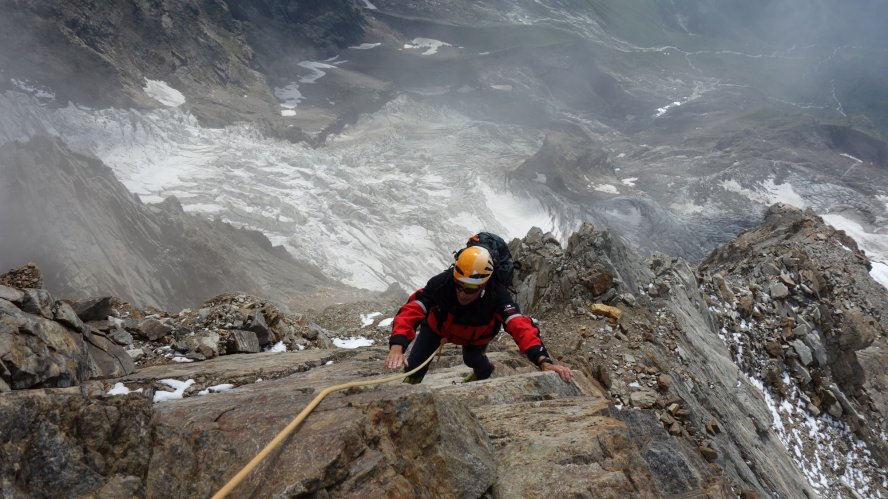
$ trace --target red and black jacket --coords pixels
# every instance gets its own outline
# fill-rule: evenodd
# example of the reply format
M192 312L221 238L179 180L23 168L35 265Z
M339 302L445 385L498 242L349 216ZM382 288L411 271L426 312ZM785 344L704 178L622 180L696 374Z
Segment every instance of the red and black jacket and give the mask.
M511 335L521 351L534 363L541 356L549 356L541 340L539 330L528 316L523 315L507 289L496 281L490 280L479 298L464 306L459 304L456 295L456 287L451 271L447 270L431 278L424 288L417 290L399 310L394 319L389 344L402 346L405 350L416 335L416 329L421 325L450 342L459 345L485 345L493 339L502 327Z

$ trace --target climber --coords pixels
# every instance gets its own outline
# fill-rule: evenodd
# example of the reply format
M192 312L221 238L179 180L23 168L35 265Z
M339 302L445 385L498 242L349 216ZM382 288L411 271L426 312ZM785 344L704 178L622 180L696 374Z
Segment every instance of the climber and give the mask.
M460 252L451 268L431 278L424 288L417 290L400 309L394 318L389 352L384 364L388 368L418 366L434 353L443 337L448 342L462 346L463 360L473 371L464 381L484 380L491 376L494 366L486 356L486 348L502 327L512 336L520 351L542 370L556 372L565 383L571 380L570 367L554 364L540 338L539 330L528 316L523 315L506 287L496 279L491 279L494 265L489 251L484 246L471 246ZM406 383L416 384L421 382L427 371L427 367L405 379ZM404 353L414 337L416 341L406 360ZM418 338L415 332L419 326Z

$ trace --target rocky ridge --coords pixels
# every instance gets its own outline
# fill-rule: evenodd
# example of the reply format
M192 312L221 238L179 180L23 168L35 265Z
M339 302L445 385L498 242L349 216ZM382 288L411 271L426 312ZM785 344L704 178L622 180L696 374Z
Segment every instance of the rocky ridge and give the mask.
M285 445L242 485L235 495L303 494L358 495L400 494L451 497L504 497L540 495L762 497L885 495L884 418L884 327L878 313L887 293L868 277L866 256L813 214L778 205L771 208L762 227L745 233L695 268L663 254L644 261L614 235L586 224L563 249L552 236L536 230L509 244L523 267L513 284L524 307L539 320L547 345L560 360L574 367L576 382L568 386L549 373L539 373L514 351L513 341L501 334L489 348L497 369L489 381L459 384L466 371L455 348L445 351L422 386L389 385L332 394ZM9 349L3 354L5 391L0 407L10 425L0 432L3 448L17 459L1 466L3 491L42 497L75 486L71 473L59 473L47 482L31 464L58 458L89 479L76 485L78 493L109 497L149 495L176 496L210 495L250 458L322 387L352 379L383 375L384 346L330 350L329 338L365 335L384 345L387 332L376 326L396 311L404 296L335 307L303 316L284 314L260 299L237 294L218 296L196 311L177 314L135 309L110 299L70 306L88 320L76 329L33 304L41 278L32 267L4 276L2 323L36 321L35 314L65 330L125 340L127 332L143 351L159 352L141 359L127 372L75 377L85 363L81 350L72 350L69 377L44 377L40 383L12 382ZM293 351L248 353L222 345L256 345L262 335L265 346L281 341ZM39 427L46 446L27 446L36 436L19 429ZM3 338L21 338L21 326L3 331ZM374 309L383 313L369 323L366 319ZM195 362L173 362L172 353ZM49 421L46 415L58 412L66 416ZM206 344L216 337L218 352Z

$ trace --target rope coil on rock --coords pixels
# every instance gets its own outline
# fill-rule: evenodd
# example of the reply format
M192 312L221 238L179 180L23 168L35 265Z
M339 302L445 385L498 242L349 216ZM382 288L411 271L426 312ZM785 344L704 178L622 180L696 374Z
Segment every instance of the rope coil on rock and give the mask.
M301 424L304 420L319 404L326 396L332 393L354 387L367 386L395 381L414 374L423 368L441 354L447 341L442 338L441 343L436 351L424 362L409 372L378 379L363 381L354 381L325 388L282 430L248 463L215 494L211 499L221 499L227 496L263 459L295 429Z

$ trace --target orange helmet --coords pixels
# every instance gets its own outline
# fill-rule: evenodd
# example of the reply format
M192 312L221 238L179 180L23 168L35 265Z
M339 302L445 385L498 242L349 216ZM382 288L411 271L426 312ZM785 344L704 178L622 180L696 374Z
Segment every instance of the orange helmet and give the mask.
M462 284L472 288L482 286L488 281L492 274L493 270L493 262L490 253L486 248L479 246L470 246L459 253L456 261L453 267L453 276L455 280Z

